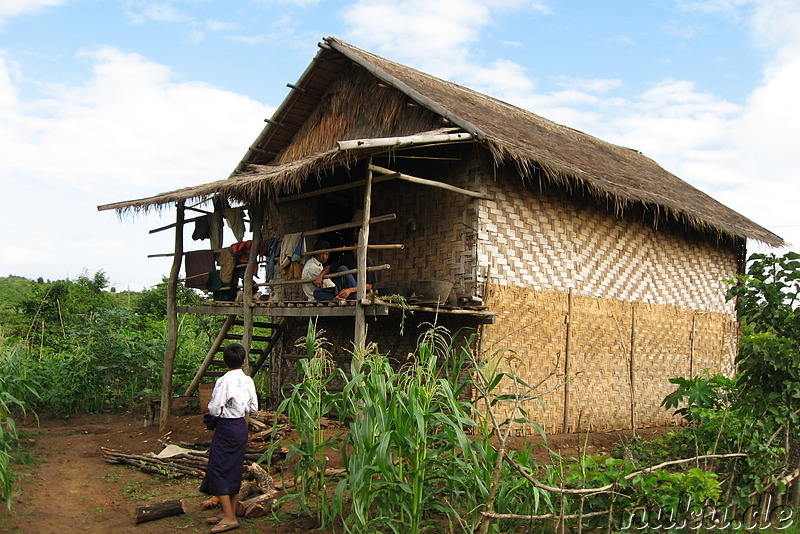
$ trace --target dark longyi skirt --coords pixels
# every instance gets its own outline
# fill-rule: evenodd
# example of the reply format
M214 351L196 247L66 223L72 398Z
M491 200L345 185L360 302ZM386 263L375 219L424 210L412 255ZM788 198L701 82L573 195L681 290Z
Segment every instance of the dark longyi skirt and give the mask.
M244 458L248 434L247 424L244 418L232 419L219 418L211 443L207 470L199 491L214 496L238 494L241 485Z

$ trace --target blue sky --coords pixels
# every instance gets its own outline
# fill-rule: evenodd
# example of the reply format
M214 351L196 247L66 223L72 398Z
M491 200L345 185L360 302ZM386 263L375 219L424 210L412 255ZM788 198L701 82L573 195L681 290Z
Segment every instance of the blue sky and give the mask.
M148 235L147 230L168 223L173 213L120 220L113 213L96 211L95 206L227 177L270 116L311 60L322 37L335 36L367 50L486 93L611 142L638 149L670 171L795 244L800 246L800 216L796 207L800 187L800 2L789 0L615 0L609 2L541 0L201 0L0 0L0 180L7 199L0 213L5 245L0 261L0 274L56 279L104 269L115 287L137 289L157 283L169 269L169 259L146 259L147 254L171 251L171 233ZM768 250L753 242L750 251Z

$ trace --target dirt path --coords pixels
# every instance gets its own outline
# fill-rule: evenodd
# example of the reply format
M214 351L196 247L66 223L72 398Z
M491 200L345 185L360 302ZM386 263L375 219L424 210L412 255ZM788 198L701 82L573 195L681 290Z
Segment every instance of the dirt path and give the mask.
M123 414L76 415L68 419L44 419L40 425L19 425L28 434L26 449L44 460L37 465L15 465L21 488L16 496L11 514L3 507L0 511L0 533L51 534L94 533L118 533L159 534L167 532L206 533L210 530L203 519L214 512L200 511L200 503L208 496L198 493L199 479L171 481L163 477L145 474L133 468L105 463L100 447L107 447L129 453L159 452L162 448L158 441L162 435L157 426L143 428L143 415L128 413ZM190 513L136 525L133 520L134 508L171 499L185 499ZM176 417L170 427L171 433L165 438L171 442L209 442L212 434L202 426L198 415ZM285 533L309 532L312 526L306 519L295 519L278 524L265 518L246 520L237 532Z
M197 491L199 480L191 479L172 481L162 477L145 474L133 468L105 463L102 455L101 446L136 454L161 451L160 438L175 444L182 442L210 442L211 433L203 428L199 415L180 415L173 419L167 436L163 437L157 426L143 428L143 416L136 413L119 414L77 415L67 419L44 418L38 427L34 424L20 424L27 436L25 450L44 460L37 465L15 465L21 489L16 496L12 512L0 508L0 533L48 534L97 533L125 533L152 534L169 532L206 533L210 530L203 520L210 512L200 510L200 503L207 497ZM550 446L559 449L566 455L576 455L585 447L588 452L608 452L614 444L627 438L629 432L594 433L589 437L554 435L549 438ZM311 521L306 518L291 518L277 522L267 518L242 521L241 533L293 533L316 532ZM185 499L189 510L187 514L134 525L134 508L171 499ZM664 429L644 430L645 436L661 433Z

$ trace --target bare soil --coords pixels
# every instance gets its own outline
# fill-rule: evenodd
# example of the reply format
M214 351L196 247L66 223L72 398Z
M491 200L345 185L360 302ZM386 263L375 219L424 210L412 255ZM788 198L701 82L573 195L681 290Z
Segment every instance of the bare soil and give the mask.
M182 442L210 443L212 433L203 427L199 414L180 414L173 417L166 432L160 432L158 425L143 427L143 410L117 414L79 414L66 418L42 418L37 426L34 420L17 424L24 432L25 445L22 456L32 454L36 461L12 466L18 475L18 488L12 510L0 509L0 533L62 534L104 532L150 534L170 532L207 533L210 529L204 519L215 512L200 510L200 503L208 497L198 491L200 479L170 480L164 477L146 474L134 468L106 463L100 447L105 447L133 454L158 452L163 448L158 439L175 444ZM616 444L629 438L630 430L576 435L549 435L549 447L567 456L589 453L608 453ZM304 517L285 517L279 520L264 517L241 520L242 527L234 532L287 534L310 532L322 534L328 531L316 530L314 520ZM134 508L174 499L185 499L189 513L134 525ZM667 428L639 429L638 434L645 438L657 436ZM547 461L549 453L542 447L540 461Z

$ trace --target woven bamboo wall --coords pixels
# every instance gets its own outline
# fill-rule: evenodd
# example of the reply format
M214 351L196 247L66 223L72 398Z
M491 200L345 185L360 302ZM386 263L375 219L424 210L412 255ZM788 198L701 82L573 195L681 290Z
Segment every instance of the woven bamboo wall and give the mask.
M726 278L733 278L737 269L736 254L704 238L692 239L675 232L660 231L634 218L619 218L586 202L576 202L559 193L535 192L512 184L512 178L502 176L486 186L496 200L482 202L479 208L478 278L486 287L485 301L498 315L496 324L484 327L482 339L484 354L499 349L514 351L525 365L518 372L529 383L541 382L551 370L555 372L542 386L540 392L564 382L568 291L574 291L570 359L570 400L567 409L568 430L591 427L597 429L629 428L631 424L631 359L632 307L637 307L634 346L635 415L639 426L664 424L676 421L659 403L674 389L668 378L695 375L706 369L730 375L739 340L732 304L725 301ZM546 395L546 409L531 402L528 408L548 431L561 431L564 414L564 387Z
M541 290L567 291L572 287L584 295L638 302L648 302L722 313L732 313L732 305L724 301L728 285L723 280L735 276L737 266L735 253L699 237L695 239L655 229L651 224L629 218L618 219L610 212L587 203L577 203L562 195L544 193L519 187L519 178L501 176L499 180L486 180L489 192L496 200L481 202L478 213L480 228L478 246L479 282L489 281Z
M700 312L667 305L636 303L574 295L570 326L568 430L631 428L631 336L635 332L633 349L636 419L640 427L673 423L677 420L659 404L675 388L667 381L672 377L697 375L708 369L730 375L737 337L736 325L730 315L711 312ZM522 365L514 369L520 378L532 385L544 381L537 392L558 388L543 396L544 409L536 402L529 402L525 407L548 432L561 431L564 413L566 348L568 293L489 284L488 291L490 302L503 304L491 306L499 312L496 324L482 327L482 354L487 355L499 350L507 356L515 356ZM512 371L513 363L510 359L504 368ZM502 392L511 392L511 384L507 383ZM499 412L508 416L507 408L500 407ZM634 306L636 318L635 329L632 322Z
M476 244L477 213L475 200L465 195L427 186L395 180L376 184L373 190L372 210L374 214L396 213L396 221L374 225L370 231L370 243L402 243L405 249L397 250L369 252L374 262L391 264L391 270L382 273L379 287L408 288L413 280L445 280L453 282L455 291L460 295L475 295L477 265ZM405 170L426 178L437 179L469 190L479 190L478 173L474 163L468 158L463 162L450 165L439 173L436 166L428 164L422 169Z

